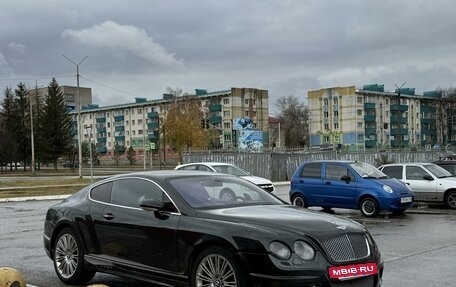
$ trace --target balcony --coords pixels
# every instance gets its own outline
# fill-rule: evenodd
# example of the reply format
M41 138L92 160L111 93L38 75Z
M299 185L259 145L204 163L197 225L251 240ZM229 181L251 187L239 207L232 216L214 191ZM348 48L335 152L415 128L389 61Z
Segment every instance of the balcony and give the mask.
M118 116L114 116L114 121L117 122L124 121L124 115L116 115Z
M214 116L210 118L209 121L210 124L214 124L221 123L222 121L222 117L220 116Z
M377 104L373 103L364 103L364 108L367 109L373 109L377 108L374 106Z
M435 107L425 106L420 106L420 111L426 113L436 113L436 109Z
M408 105L403 105L393 104L395 105L391 105L390 108L391 111L408 111Z
M209 106L209 111L212 112L218 112L222 111L222 105L218 104L214 104Z
M106 122L106 118L104 117L99 117L101 118L96 118L96 123L105 123Z
M376 135L376 128L365 128L365 134L368 135Z
M99 153L106 153L107 151L107 147L105 146L100 146L96 148L96 151Z
M148 117L149 118L158 118L159 116L158 112L149 112L147 113Z
M148 139L154 141L154 140L158 140L158 133L150 132L152 133L148 133Z
M421 130L421 134L424 135L436 135L437 131L435 129L431 129L423 128Z
M377 142L375 139L373 140L365 140L365 147L367 148L371 148L376 146Z
M392 147L407 146L409 145L409 140L391 140L391 143L390 143Z
M121 145L116 145L118 146L115 146L114 150L117 152L121 153L125 152L126 149L125 146Z
M101 144L105 144L107 140L106 139L105 137L97 137L97 143Z
M399 135L399 134L403 135L407 135L408 133L408 128L400 128L402 129L397 128L393 128L392 127L390 135L391 134L392 135Z
M365 115L364 117L364 121L367 122L375 122L376 120L376 115Z
M401 123L407 123L407 118L403 117L395 116L391 116L390 119L390 123L399 123L399 119Z
M158 126L158 122L151 122L147 123L147 125L149 130L154 130L158 129L159 125Z
M421 121L422 124L436 123L436 119L434 118L422 118Z
M121 132L125 130L124 126L115 126L115 131L117 132Z
M116 142L120 142L123 141L121 142L125 141L125 136L123 135L119 135L115 136L115 140Z
M97 128L97 133L105 133L106 131L106 127L101 127Z

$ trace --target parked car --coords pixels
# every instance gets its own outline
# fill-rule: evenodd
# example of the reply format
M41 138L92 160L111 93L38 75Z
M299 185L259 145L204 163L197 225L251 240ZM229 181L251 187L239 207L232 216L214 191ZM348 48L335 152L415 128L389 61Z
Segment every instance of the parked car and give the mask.
M449 208L456 209L456 177L443 168L433 163L397 163L393 164L386 164L379 167L379 169L389 176L399 179L409 186L414 193L416 201L439 202L445 203Z
M220 173L168 170L141 172L114 176L100 181L82 189L62 202L49 208L44 222L44 245L47 255L52 259L55 271L60 280L68 284L84 285L98 272L110 273L168 286L231 286L236 287L261 286L381 286L384 264L378 248L370 234L364 226L352 220L299 208L286 203L255 185L238 177ZM243 197L232 200L220 200L218 196L211 197L213 189L221 190L225 185L243 192Z
M359 209L364 216L370 217L377 216L381 210L391 211L395 213L401 213L413 205L413 194L405 184L396 179L389 178L383 173L373 166L364 162L350 161L315 161L302 163L292 177L289 196L291 202L295 205L303 207L315 206L319 206L327 209L336 207L338 208Z
M447 156L439 158L439 160L432 162L434 163L445 169L451 173L451 174L456 175L456 155L447 155Z
M78 168L79 166L78 162L66 161L63 163L63 167L68 168Z
M211 162L199 162L195 163L191 163L179 165L174 168L177 170L194 170L215 172L224 173L233 175L241 177L257 185L265 190L269 192L273 192L275 188L272 182L268 179L252 175L248 172L232 164L227 163Z

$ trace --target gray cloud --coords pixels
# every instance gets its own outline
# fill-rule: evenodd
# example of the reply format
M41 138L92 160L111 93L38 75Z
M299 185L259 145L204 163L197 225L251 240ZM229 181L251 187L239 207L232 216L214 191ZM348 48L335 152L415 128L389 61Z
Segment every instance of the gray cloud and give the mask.
M192 1L178 0L163 1L157 0L114 1L110 0L80 1L49 0L44 2L28 1L6 1L0 11L0 87L15 86L20 81L47 85L54 75L60 84L75 85L75 67L60 55L64 54L76 62L84 57L89 56L80 67L81 85L92 87L95 102L101 105L134 101L134 95L152 99L159 98L168 86L192 93L195 88L206 88L210 90L223 90L232 87L256 87L269 90L271 114L274 110L274 103L279 97L293 95L305 100L308 91L325 87L381 83L389 90L406 81L408 86L416 88L417 93L456 85L456 35L453 30L456 25L456 2L448 0L427 1L423 0L384 1L368 0L339 1L283 0L239 0L223 1L201 0Z

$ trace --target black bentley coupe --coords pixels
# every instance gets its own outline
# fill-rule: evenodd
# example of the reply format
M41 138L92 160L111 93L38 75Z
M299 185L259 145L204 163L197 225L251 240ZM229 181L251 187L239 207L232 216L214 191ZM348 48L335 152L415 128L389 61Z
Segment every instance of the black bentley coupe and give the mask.
M171 170L131 173L106 178L83 189L48 210L44 226L44 247L54 266L57 276L66 284L83 284L90 281L97 271L139 279L164 286L230 286L291 286L310 287L351 286L380 287L383 270L383 261L374 240L363 226L351 220L290 205L246 180L229 175L204 172ZM233 191L236 197L228 200L221 195L227 190Z

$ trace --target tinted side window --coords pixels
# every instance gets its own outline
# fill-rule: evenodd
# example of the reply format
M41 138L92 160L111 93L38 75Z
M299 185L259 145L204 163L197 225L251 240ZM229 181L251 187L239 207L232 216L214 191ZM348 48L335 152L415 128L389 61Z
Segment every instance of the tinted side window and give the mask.
M304 166L301 173L301 177L310 178L321 178L321 173L322 163L312 163Z
M388 167L384 167L382 171L384 173L390 177L400 179L402 179L402 166L386 166Z
M198 170L203 171L211 171L209 172L213 171L209 168L203 165L199 165Z
M108 182L110 183L101 184L95 187L91 190L90 195L93 200L95 200L103 202L110 203L111 201L112 182Z
M189 166L185 166L180 168L180 170L195 170L196 169L196 165L191 165Z
M119 179L113 183L112 194L112 203L118 205L139 208L139 203L142 198L153 199L163 202L168 211L177 211L171 201L157 185L149 181L141 179Z
M353 179L355 177L351 176L351 175L348 169L342 166L334 164L326 164L326 168L325 172L326 176L326 179L331 180L341 180L341 177L344 176L349 176Z
M416 166L407 166L406 169L406 178L409 180L425 180L422 178L426 175L430 175L427 172L420 167Z

